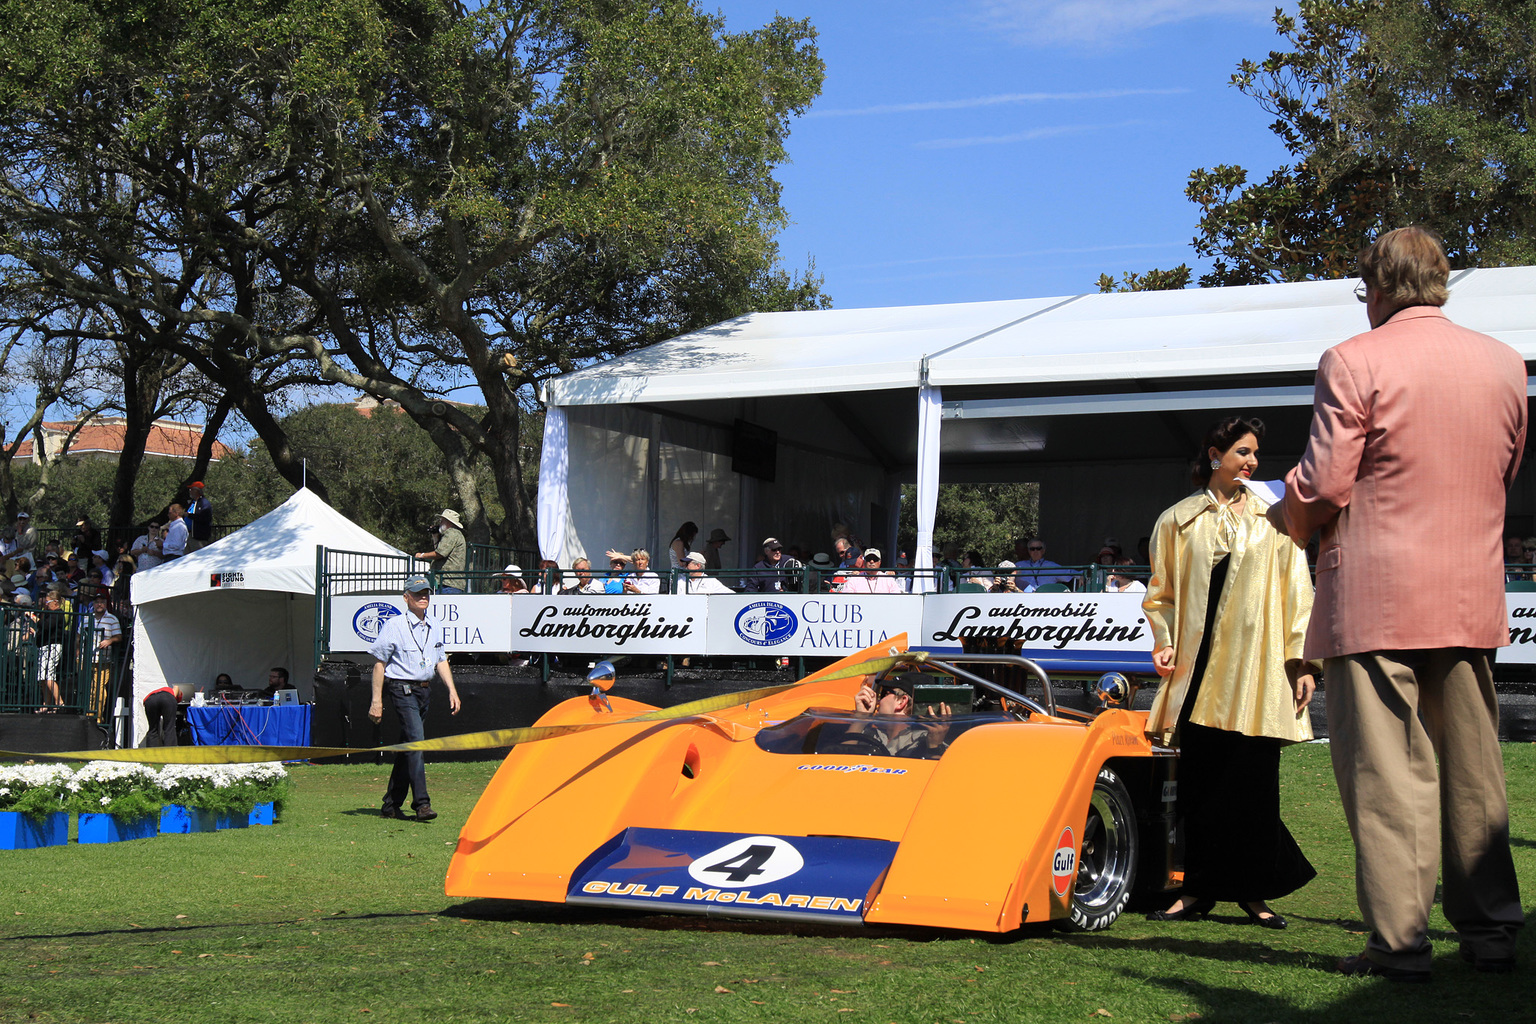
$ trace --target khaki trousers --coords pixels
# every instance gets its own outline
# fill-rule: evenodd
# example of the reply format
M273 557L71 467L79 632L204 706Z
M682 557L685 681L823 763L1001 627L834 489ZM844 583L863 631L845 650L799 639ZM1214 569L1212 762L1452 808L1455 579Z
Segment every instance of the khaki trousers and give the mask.
M1501 751L1497 741L1498 713L1489 651L1453 648L1360 653L1324 662L1331 752L1338 787L1356 846L1357 898L1369 934L1366 955L1385 966L1429 970L1432 952L1426 929L1435 893L1438 860L1444 865L1443 911L1478 958L1512 957L1523 917L1509 843L1508 813Z

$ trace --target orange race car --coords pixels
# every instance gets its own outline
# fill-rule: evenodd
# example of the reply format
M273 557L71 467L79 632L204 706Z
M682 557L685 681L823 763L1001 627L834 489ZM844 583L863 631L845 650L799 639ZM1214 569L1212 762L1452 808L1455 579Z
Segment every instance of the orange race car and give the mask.
M1129 711L1129 684L1116 673L1099 680L1095 713L1058 708L1044 670L1022 658L999 655L932 656L907 650L903 635L837 663L784 690L681 717L606 694L602 677L590 698L565 701L542 718L539 726L612 724L514 748L480 799L459 838L445 884L449 896L503 898L731 916L930 926L1000 933L1045 920L1083 931L1105 928L1119 916L1135 890L1162 891L1177 887L1173 809L1177 757L1145 738L1145 713ZM852 709L864 686L902 690L916 697L918 714L859 713ZM1043 690L1038 699L1019 692L1026 677Z

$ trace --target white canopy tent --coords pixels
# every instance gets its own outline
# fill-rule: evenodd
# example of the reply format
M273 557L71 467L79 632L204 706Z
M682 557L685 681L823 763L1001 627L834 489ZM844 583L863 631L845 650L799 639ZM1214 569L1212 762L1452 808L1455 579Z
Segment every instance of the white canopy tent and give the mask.
M306 698L312 692L317 546L357 552L399 555L403 553L357 526L305 487L265 515L240 530L200 550L131 577L131 596L135 606L134 705L136 742L144 736L143 696L168 683L186 683L199 690L208 687L219 672L227 672L240 687L264 688L270 667L288 667L294 684Z
M1127 551L1186 486L1183 471L1208 421L1221 410L1254 410L1271 422L1263 475L1280 475L1304 447L1315 367L1323 350L1368 328L1352 279L1227 288L1104 294L945 305L754 314L724 322L555 379L542 395L549 409L539 491L539 540L544 556L566 564L589 548L666 544L684 519L726 529L739 545L727 564L751 565L764 534L825 548L831 523L842 520L864 538L894 540L898 486L918 482L918 565L927 561L938 481L1035 480L1042 482L1041 525L1058 561L1086 560L1107 532L1123 535ZM1536 361L1536 267L1455 271L1446 312L1457 323L1495 336ZM730 472L742 434L739 421L777 433L773 480ZM1531 474L1522 472L1510 508L1536 511Z

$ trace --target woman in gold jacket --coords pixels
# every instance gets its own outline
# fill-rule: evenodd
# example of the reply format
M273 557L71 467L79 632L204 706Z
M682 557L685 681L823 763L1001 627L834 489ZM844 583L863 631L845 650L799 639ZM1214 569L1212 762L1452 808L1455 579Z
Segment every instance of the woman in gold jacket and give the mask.
M1273 929L1287 925L1265 902L1292 893L1316 875L1280 818L1278 770L1281 746L1313 738L1307 710L1315 685L1314 667L1302 660L1302 646L1314 595L1304 552L1266 521L1267 504L1244 486L1255 468L1264 423L1233 416L1216 423L1208 432L1194 479L1201 488L1160 515L1151 542L1152 575L1143 604L1154 639L1154 665L1165 679L1149 716L1148 732L1157 742L1179 746L1178 807L1185 840L1185 875L1181 897L1169 909L1148 914L1151 920L1187 920L1205 916L1217 901L1239 902L1252 921Z

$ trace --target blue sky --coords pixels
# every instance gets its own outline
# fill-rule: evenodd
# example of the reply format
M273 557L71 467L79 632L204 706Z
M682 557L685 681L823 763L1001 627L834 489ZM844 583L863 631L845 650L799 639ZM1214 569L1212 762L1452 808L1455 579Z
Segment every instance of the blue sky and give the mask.
M827 69L826 86L809 114L795 122L788 145L793 162L779 171L792 224L779 238L786 264L799 267L812 256L837 307L856 307L1062 295L1094 290L1098 274L1189 264L1202 271L1190 246L1198 211L1182 194L1191 169L1235 162L1259 179L1288 158L1258 105L1227 84L1241 58L1261 58L1281 43L1270 21L1274 0L891 0L875 3L726 0L717 4L731 31L743 31L768 22L776 12L812 20Z

